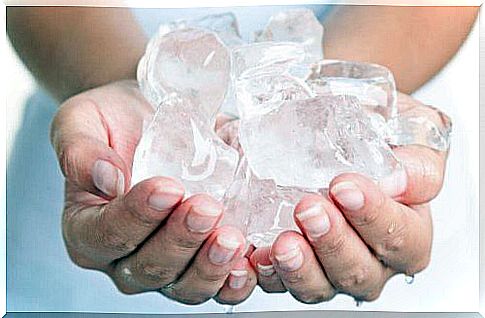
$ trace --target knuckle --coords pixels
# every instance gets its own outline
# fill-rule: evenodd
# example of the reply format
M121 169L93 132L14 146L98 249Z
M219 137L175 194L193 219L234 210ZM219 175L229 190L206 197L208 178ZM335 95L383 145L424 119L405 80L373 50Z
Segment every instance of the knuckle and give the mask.
M335 280L334 285L339 289L343 291L348 292L352 294L361 294L370 289L374 287L376 280L373 274L371 269L367 266L361 266L344 272Z
M297 272L290 273L286 275L285 274L284 280L288 285L296 287L299 286L304 285L306 282L306 280L300 272L296 271Z
M263 280L259 278L258 279L258 284L262 290L266 293L285 293L289 290L285 287L276 275L270 280Z
M195 270L195 274L198 278L206 283L211 284L217 284L225 281L226 278L228 274L227 272L215 271L209 271L206 269L196 265Z
M114 282L116 287L120 293L127 295L133 295L138 293L140 292L138 292L126 285L117 281L118 280L113 279Z
M345 248L346 243L346 239L343 234L339 232L331 237L326 239L315 246L314 247L316 254L321 258L336 256L340 254Z
M416 262L407 268L406 273L408 275L413 275L422 271L426 269L429 265L431 257L430 256L428 252L427 254L423 256Z
M363 300L363 301L370 302L377 300L379 298L382 291L382 288L376 288L366 293L365 293L359 298Z
M178 288L174 288L170 293L164 293L164 295L183 304L190 305L199 305L204 303L211 299L213 295L207 295L201 292L201 293L190 292L185 289Z
M86 269L93 269L97 270L99 268L92 261L85 258L76 253L71 247L67 246L66 245L69 257L74 264L81 268Z
M98 231L93 233L94 241L94 247L99 246L100 250L104 250L108 254L118 255L122 255L135 249L136 245L127 237L116 232L108 229L104 231Z
M78 150L76 144L69 144L67 145L59 145L58 155L59 159L59 162L61 169L66 177L69 177L73 181L77 181L76 169L77 165L76 163Z
M146 213L146 210L140 207L136 199L134 200L130 193L122 198L122 203L126 210L137 227L143 227L148 229L152 228L154 224L160 221L156 218L150 217L150 213Z
M180 302L187 305L199 305L204 303L211 299L211 297L197 297L199 296L192 298L180 299L179 302Z
M375 226L379 221L383 212L388 210L388 202L385 196L381 194L377 196L376 201L371 204L367 205L363 212L356 215L352 217L352 222L358 227L365 228L363 227L371 228Z
M96 230L93 231L93 238L95 246L99 246L107 251L115 252L113 253L117 254L119 253L123 254L130 251L134 250L137 246L131 239L127 234L122 233L126 232L115 227L112 223L107 220L109 211L107 204L101 208L101 209L97 217L96 224Z
M401 255L406 245L407 240L408 226L406 222L402 222L398 225L395 225L395 230L391 233L386 236L374 249L377 257L387 263L388 263L393 259L395 255Z
M187 237L187 235L171 235L167 238L170 240L170 244L176 247L182 251L180 252L190 252L196 249L198 249L201 243L200 241L192 238Z
M165 285L175 279L175 275L174 271L166 267L151 263L142 261L138 261L135 266L135 271L137 279L141 281L143 284L148 285L152 287L159 287Z
M245 293L244 295L238 297L236 296L232 296L225 294L223 294L219 293L219 294L213 297L213 298L217 303L225 305L236 305L241 303L249 297L249 293Z
M323 302L329 301L334 298L335 294L334 292L330 291L314 291L312 292L304 291L302 292L296 293L292 293L293 297L299 301L306 304L317 304Z

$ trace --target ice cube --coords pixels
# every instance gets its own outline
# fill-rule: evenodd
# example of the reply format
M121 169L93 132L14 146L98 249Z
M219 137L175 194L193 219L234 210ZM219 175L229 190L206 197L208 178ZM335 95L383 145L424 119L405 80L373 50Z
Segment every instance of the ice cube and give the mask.
M322 26L315 16L312 10L306 9L296 9L277 13L272 16L264 30L256 36L256 42L268 41L281 42L292 42L301 43L305 49L305 59L306 63L311 63L319 61L323 59L323 35L324 31Z
M252 244L257 247L268 246L273 242L277 235L286 230L299 230L293 219L293 210L296 205L304 195L309 192L296 188L292 188L278 187L273 180L260 180L253 173L248 165L245 157L243 156L240 163L233 183L227 192L224 199L224 203L226 210L221 224L234 226L242 231L246 236L248 243Z
M201 18L186 20L177 20L164 24L160 25L158 32L159 37L173 31L188 28L192 28L205 29L209 31L215 32L226 46L231 47L245 44L240 35L238 23L236 17L232 12L226 12L224 13L214 14L201 17Z
M316 94L321 95L329 94L334 95L348 95L356 97L363 108L370 113L377 113L388 119L397 114L396 97L396 87L393 75L390 70L383 66L369 63L333 60L324 60L312 66L312 72L306 81Z
M198 116L198 113L193 111L198 107L186 98L178 97L176 93L171 93L161 104L149 126L145 129L136 149L133 162L132 173L132 185L154 176L167 176L181 180L186 188L186 195L191 195L197 193L208 193L216 199L222 199L225 192L232 182L239 157L238 152L222 141L204 119Z
M154 176L170 176L182 180L186 188L187 195L203 192L210 194L217 199L221 199L232 181L237 165L239 155L236 150L225 144L214 132L215 117L224 99L230 77L230 55L227 48L214 33L203 30L187 28L166 33L148 46L147 51L139 66L139 84L143 93L156 109L154 117L143 133L135 152L132 171L132 184Z
M251 77L259 74L271 72L272 73L283 73L291 66L302 62L304 58L305 54L304 48L301 44L288 42L272 43L274 42L264 42L260 43L250 44L235 48L232 52L233 56L233 78L238 79L238 78Z
M165 96L175 91L181 96L185 96L195 101L201 107L192 111L198 111L206 117L208 121L213 120L224 99L230 77L230 53L214 33L204 30L187 28L169 32L147 45L147 50L138 68L138 81L143 94L155 108L163 101Z
M277 108L261 116L252 117L241 121L239 140L250 167L258 179L272 179L279 186L313 189L327 188L330 181L340 173L352 171L361 173L378 179L391 173L398 163L389 147L373 128L368 117L363 111L357 99L351 96L336 96L326 95L307 99L285 101Z

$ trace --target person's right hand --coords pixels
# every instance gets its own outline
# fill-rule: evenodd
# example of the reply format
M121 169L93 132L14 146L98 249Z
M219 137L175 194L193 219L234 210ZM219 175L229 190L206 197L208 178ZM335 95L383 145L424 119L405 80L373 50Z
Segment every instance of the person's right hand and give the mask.
M186 304L199 304L217 295L216 300L222 303L237 304L249 296L256 284L256 276L247 259L243 256L245 243L243 235L237 229L226 227L216 228L224 209L222 205L207 195L199 194L184 200L184 189L181 183L171 178L155 177L141 182L130 188L131 169L134 152L142 132L143 121L151 118L153 110L140 93L135 82L124 81L112 84L85 92L66 101L61 107L52 124L51 141L57 153L62 171L66 177L65 196L65 206L63 216L63 235L68 252L72 260L81 267L102 271L110 276L120 291L129 294L151 291L158 291L170 298Z

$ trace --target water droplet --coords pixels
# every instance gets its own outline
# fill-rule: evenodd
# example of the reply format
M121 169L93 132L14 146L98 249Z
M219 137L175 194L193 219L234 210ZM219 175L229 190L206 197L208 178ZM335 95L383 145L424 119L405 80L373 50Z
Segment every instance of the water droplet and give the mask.
M355 299L355 303L356 307L361 307L363 303L363 302L364 301Z
M412 285L415 279L414 275L405 275L405 282L410 285L411 283Z
M223 305L224 309L224 313L229 314L235 313L234 312L234 310L235 306L233 305Z
M392 234L394 231L396 227L396 223L395 222L391 222L391 223L388 229L388 234Z

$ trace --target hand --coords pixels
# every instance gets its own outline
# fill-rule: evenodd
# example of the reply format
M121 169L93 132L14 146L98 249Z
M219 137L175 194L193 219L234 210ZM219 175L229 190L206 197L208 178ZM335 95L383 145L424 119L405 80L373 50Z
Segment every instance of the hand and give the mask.
M58 156L61 168L66 178L65 193L65 206L62 223L64 240L71 259L81 267L99 270L110 276L120 291L130 294L152 291L159 291L167 297L188 304L199 304L215 296L219 302L235 304L247 298L256 284L256 277L248 261L243 255L245 243L243 235L236 229L225 227L216 228L224 208L208 195L198 194L184 200L184 186L178 181L170 178L156 177L140 182L130 189L131 166L135 149L142 132L143 122L150 119L153 113L152 107L145 101L134 82L125 81L112 84L82 93L66 101L61 107L52 124L51 139Z
M266 292L283 292L288 290L299 302L316 303L329 300L339 293L349 294L358 300L371 301L378 298L386 282L397 273L412 275L426 268L430 259L432 240L432 225L429 202L438 194L442 186L447 153L416 145L395 147L394 152L404 165L404 173L397 172L377 184L369 178L355 173L346 173L336 177L330 184L328 196L310 195L303 198L295 209L295 220L303 234L290 231L283 233L276 239L271 248L258 249L251 255L251 262L258 271L258 282ZM443 124L437 112L404 95L399 95L399 112L408 112L425 116L438 125Z

